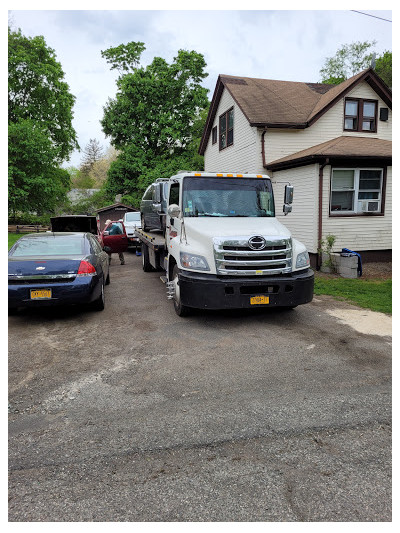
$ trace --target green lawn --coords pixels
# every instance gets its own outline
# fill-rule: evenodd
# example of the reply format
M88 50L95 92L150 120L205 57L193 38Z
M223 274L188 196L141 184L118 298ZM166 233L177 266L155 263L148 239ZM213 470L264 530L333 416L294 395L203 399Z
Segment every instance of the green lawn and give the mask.
M329 295L339 300L345 300L355 304L361 307L388 314L392 314L392 280L368 280L360 278L358 279L332 278L323 278L316 275L315 280L314 295Z
M12 246L22 235L23 234L12 233L8 233L8 251Z

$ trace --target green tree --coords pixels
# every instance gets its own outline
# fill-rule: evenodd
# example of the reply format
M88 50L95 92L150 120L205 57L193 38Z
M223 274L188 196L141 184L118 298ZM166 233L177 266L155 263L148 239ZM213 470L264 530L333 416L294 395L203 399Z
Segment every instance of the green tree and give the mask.
M385 51L382 56L376 58L376 63L375 70L377 74L381 77L388 87L392 88L392 52L388 51Z
M131 42L126 44L122 44L116 47L110 48L101 52L102 57L111 65L111 70L116 69L118 70L120 74L134 70L139 65L141 53L145 50L144 42Z
M70 93L60 64L56 59L55 52L47 46L43 37L39 36L31 38L23 36L20 30L14 31L9 28L8 33L9 54L8 59L8 114L9 136L9 190L10 208L13 212L25 209L31 211L35 210L52 209L69 187L69 173L60 168L61 163L66 160L74 149L78 147L75 130L72 126L73 108L75 97Z
M322 78L322 83L333 84L339 84L354 75L370 66L373 53L369 51L376 43L376 41L366 41L364 42L354 42L350 44L345 44L336 52L335 56L326 59L323 68L319 71Z
M83 156L80 168L82 175L88 177L93 168L94 164L98 161L103 157L103 149L98 140L94 139L90 139L83 152Z
M366 41L364 42L354 42L348 45L344 45L336 52L335 56L326 59L323 67L320 72L322 83L333 84L337 85L363 70L368 68L375 63L375 71L390 88L392 85L392 52L386 51L379 57L371 49L376 45L376 41Z
M141 198L145 189L158 178L167 178L181 170L204 170L204 157L198 154L198 148L207 117L208 111L208 106L197 116L192 126L193 137L183 152L173 155L167 154L155 157L151 152L144 152L133 145L127 146L111 164L106 185L107 193L112 197L118 194L123 194L123 202L139 208ZM132 175L136 171L136 178L132 181Z
M9 152L8 156L9 166L8 182L9 186L9 209L14 216L17 211L27 212L35 211L39 214L53 210L57 204L65 199L67 192L70 188L70 176L68 171L53 165L52 156L52 143L47 134L46 129L41 127L30 120L20 120L14 124L9 124Z
M108 101L104 109L104 115L101 123L105 134L110 137L111 143L119 152L117 159L111 165L106 189L114 194L120 193L130 195L137 199L143 191L145 178L152 169L181 168L182 161L187 161L193 154L194 125L208 105L207 89L201 86L202 80L206 77L204 56L194 51L179 50L171 65L159 57L154 58L151 64L146 67L138 67L141 52L145 49L143 43L130 43L122 49L119 47L102 52L103 57L116 68L124 73L117 79L117 93L115 98Z

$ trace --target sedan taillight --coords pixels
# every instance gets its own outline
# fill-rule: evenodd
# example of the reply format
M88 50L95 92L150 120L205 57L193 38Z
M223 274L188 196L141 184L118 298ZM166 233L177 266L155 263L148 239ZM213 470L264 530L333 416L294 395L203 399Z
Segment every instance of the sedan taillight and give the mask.
M96 270L94 266L90 263L86 261L82 260L79 267L77 275L80 276L92 275L96 274Z

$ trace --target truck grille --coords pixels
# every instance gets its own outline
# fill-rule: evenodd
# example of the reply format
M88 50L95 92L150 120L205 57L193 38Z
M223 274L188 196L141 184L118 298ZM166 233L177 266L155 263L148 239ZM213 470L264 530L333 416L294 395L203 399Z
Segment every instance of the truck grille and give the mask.
M292 268L292 242L290 238L284 239L276 239L272 237L256 238L257 248L256 251L249 246L249 237L239 237L229 240L223 237L214 239L214 251L217 273L219 275L236 275L240 276L263 275L277 275L291 272ZM260 249L259 240L265 240L265 245Z

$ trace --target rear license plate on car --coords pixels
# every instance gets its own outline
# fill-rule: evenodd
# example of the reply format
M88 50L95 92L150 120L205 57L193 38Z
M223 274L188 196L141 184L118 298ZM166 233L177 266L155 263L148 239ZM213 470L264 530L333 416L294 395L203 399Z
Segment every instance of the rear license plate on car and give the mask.
M269 298L268 296L264 296L260 295L262 296L255 296L250 298L250 304L253 305L265 304L269 304Z
M31 299L48 299L52 297L52 293L51 289L42 289L40 290L31 290Z

